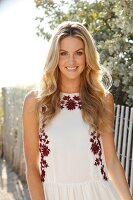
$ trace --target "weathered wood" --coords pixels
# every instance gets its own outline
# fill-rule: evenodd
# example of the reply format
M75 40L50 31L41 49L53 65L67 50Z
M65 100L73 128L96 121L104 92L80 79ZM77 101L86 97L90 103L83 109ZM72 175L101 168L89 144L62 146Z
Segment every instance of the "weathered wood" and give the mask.
M129 185L133 180L131 178L130 171L133 171L133 166L132 162L133 164L133 158L132 160L133 154L133 150L132 152L133 148L133 134L132 130L133 124L133 108L131 108L130 115L129 123L128 136L127 146L127 150L126 159L127 157L126 162L126 166L125 168L127 180L129 177ZM132 191L133 194L133 187L132 189L130 185L130 188Z
M0 157L4 156L3 155L3 127L4 126L0 125Z
M131 165L131 170L130 183L130 190L133 195L133 144L132 146L132 152Z
M4 116L3 133L4 131L3 138L3 148L4 156L8 162L12 165L13 169L24 179L25 175L25 169L23 152L22 131L22 106L24 98L24 97L28 91L23 89L13 88L3 88L2 91L4 102Z
M123 118L125 118L124 121L125 119L124 126L123 135L122 150L122 157L121 162L123 167L125 167L125 162L126 154L127 144L127 140L128 134L127 136L128 132L128 123L129 117L128 119L129 113L129 107L126 107L125 117Z
M121 110L120 119L119 128L118 141L118 146L117 151L119 159L120 159L121 152L122 138L123 134L122 136L123 127L123 123L124 111L124 106L121 106Z
M117 150L117 144L118 138L117 140L118 136L119 128L119 123L120 109L120 105L115 105L116 114L114 115L116 116L115 119L115 130L114 132L115 138L114 137L116 148Z
M131 192L133 195L133 148L133 133L132 129L133 121L133 108L125 107L126 106L115 105L115 112L116 114L115 119L115 123L114 136L117 153L123 167L125 171L125 173L128 183L130 187Z

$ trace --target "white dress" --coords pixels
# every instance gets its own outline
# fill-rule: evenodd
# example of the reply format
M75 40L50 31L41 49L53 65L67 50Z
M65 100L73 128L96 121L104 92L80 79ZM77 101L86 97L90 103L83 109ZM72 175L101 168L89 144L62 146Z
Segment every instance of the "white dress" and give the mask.
M96 136L95 132L88 124L83 121L81 111L82 107L79 95L78 93L61 93L60 104L61 110L50 124L45 126L41 118L40 123L39 141L40 140L39 146L40 150L40 163L41 177L43 185L45 196L45 200L121 200L108 177L101 138ZM43 111L43 115L45 118L45 111Z

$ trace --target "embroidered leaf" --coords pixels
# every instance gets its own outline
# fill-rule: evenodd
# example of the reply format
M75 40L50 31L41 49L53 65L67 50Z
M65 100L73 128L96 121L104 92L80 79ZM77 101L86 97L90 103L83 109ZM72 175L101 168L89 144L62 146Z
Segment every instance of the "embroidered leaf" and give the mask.
M96 131L95 131L91 132L91 134L92 138L91 136L90 141L92 143L91 146L91 150L96 157L94 165L97 166L101 166L100 169L101 173L103 177L103 179L107 181L108 179L104 170L104 166L102 162L102 151L101 144L99 138L99 136L95 135L96 133Z
M39 150L41 154L41 159L40 163L41 167L41 181L44 182L45 180L45 173L46 175L45 170L48 166L49 168L49 166L45 158L45 157L49 155L50 151L50 149L48 147L49 142L48 138L48 134L47 136L44 129L45 125L43 124L42 123L42 128L40 128L39 141Z

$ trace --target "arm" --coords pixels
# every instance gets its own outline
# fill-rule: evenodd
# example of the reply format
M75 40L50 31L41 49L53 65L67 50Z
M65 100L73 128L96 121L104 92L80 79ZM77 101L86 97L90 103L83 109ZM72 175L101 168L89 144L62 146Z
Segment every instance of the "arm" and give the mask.
M38 119L38 115L36 109L37 103L35 92L30 92L26 97L24 102L23 111L23 119L24 145L24 150L26 165L26 176L29 190L30 194L32 200L44 200L44 194L43 187L41 181L39 167L39 136Z
M102 127L101 129L102 135L101 135L103 143L104 152L109 176L112 182L115 187L121 198L121 200L132 200L132 198L129 189L128 184L126 180L125 174L121 164L117 156L117 154L115 148L113 131L114 127L114 104L113 97L110 92L106 97L105 102L105 108L109 108L108 113L108 117L110 121L110 124L112 128L112 130L110 130L106 127Z

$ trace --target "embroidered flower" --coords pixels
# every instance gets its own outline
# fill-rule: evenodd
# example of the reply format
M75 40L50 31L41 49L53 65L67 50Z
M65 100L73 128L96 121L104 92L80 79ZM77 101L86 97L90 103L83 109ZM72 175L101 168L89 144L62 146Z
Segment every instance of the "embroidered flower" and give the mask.
M108 179L106 174L104 170L104 166L102 160L102 151L101 144L99 138L99 136L95 135L96 133L96 131L92 131L94 132L91 132L91 136L90 141L92 143L91 148L91 150L96 157L94 165L96 166L100 166L100 170L103 177L103 179L107 181Z
M49 168L49 166L45 158L45 157L49 155L50 151L49 147L48 146L49 142L48 137L45 132L44 130L45 126L44 122L43 124L42 122L42 127L40 128L39 143L39 150L41 155L41 159L40 163L41 167L41 181L44 182L45 180L45 173L46 175L45 170L48 166Z
M76 96L71 97L68 95L69 96L64 95L62 99L60 101L60 108L62 109L66 107L68 110L73 110L77 108L81 109L81 105L82 107L80 97L75 95Z
M99 149L99 147L97 143L95 142L93 143L91 148L93 153L96 154L98 153Z
M64 100L69 100L70 98L69 94L68 96L64 96L63 99Z
M75 96L72 98L76 101L80 101L80 97L79 96Z
M72 110L76 108L77 104L74 100L71 99L66 102L66 106L68 110Z

